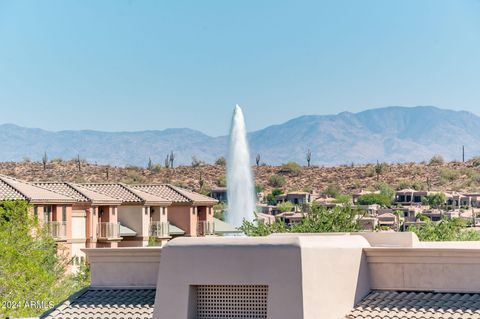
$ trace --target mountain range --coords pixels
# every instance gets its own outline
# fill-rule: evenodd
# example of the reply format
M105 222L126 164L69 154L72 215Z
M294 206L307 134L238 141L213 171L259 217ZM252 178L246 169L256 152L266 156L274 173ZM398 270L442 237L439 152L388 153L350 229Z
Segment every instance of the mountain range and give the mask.
M462 160L462 145L465 145L467 159L480 154L480 118L471 112L446 110L430 106L418 107L388 107L368 110L357 113L344 112L336 115L309 115L298 117L278 125L272 125L258 131L250 132L248 136L251 149L252 163L257 153L261 155L261 162L272 165L284 163L290 160L305 164L305 154L309 148L312 153L312 165L333 165L355 163L369 163L378 161L395 162L421 161L430 159L434 154L440 154L447 160ZM193 157L211 164L218 157L227 154L228 136L213 137L196 130L185 128L178 128L132 132L107 132L88 130L52 132L36 128L26 128L11 124L2 124L0 128L0 161L20 161L25 159L40 160L45 152L49 159L57 158L70 159L79 156L89 162L121 166L128 165L145 166L150 158L154 162L163 164L166 156L171 151L175 152L175 165L189 165Z

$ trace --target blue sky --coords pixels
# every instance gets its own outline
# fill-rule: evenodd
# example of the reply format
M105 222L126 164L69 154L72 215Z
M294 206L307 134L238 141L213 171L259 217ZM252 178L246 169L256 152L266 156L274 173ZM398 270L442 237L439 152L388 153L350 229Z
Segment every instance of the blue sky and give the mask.
M53 130L71 129L124 130L163 129L169 127L190 127L214 135L227 134L231 110L237 102L243 107L250 131L306 114L327 114L393 105L434 105L445 108L468 110L480 115L480 1L415 0L379 1L262 1L254 0L232 1L120 1L80 1L0 0L0 123L10 123Z

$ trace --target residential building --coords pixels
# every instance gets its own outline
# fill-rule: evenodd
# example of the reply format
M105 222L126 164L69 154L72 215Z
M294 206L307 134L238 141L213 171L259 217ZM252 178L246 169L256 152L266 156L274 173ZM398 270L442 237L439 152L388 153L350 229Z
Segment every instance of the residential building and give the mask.
M118 222L132 231L129 236L124 236L119 245L123 247L148 246L149 242L151 236L155 238L160 246L170 239L170 226L168 223L168 209L172 202L162 197L133 188L121 183L91 183L89 184L82 184L83 187L116 199L122 203L118 207ZM107 215L111 216L111 212Z
M296 205L310 204L313 201L312 194L307 192L289 192L284 194L278 195L274 199L278 202L276 203L286 202L290 202Z
M219 202L223 202L226 203L227 201L227 188L225 187L216 187L211 190L209 195L213 198L219 201Z
M213 213L213 206L219 202L216 199L206 196L178 187L168 184L150 184L148 185L141 184L128 186L130 189L163 198L171 203L168 208L168 222L184 231L186 236L194 237L198 236L215 235L215 225Z

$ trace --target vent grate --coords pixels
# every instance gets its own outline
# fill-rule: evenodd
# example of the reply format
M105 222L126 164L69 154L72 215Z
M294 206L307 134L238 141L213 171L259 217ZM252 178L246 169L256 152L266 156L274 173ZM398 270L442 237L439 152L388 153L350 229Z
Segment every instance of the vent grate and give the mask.
M264 285L201 285L196 287L197 319L216 319L235 318L248 319L267 318L267 304L268 286Z

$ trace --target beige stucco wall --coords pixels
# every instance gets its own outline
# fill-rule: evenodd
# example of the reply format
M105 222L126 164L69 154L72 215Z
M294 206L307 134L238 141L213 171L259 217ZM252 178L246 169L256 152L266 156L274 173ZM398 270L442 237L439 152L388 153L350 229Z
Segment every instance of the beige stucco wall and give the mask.
M366 265L362 256L362 247L370 247L367 241L359 236L308 237L290 236L276 236L259 238L179 238L172 241L163 248L159 272L154 318L193 319L194 315L190 294L192 285L268 285L268 318L282 319L301 318L337 318L351 309L356 301L363 297L369 291Z
M197 216L194 211L194 208L190 206L170 206L168 210L168 221L172 224L176 226L184 231L186 236L196 236Z
M105 287L111 288L116 287L126 287L130 288L147 287L155 287L157 282L161 248L155 247L145 247L141 248L111 248L89 249L83 249L88 256L91 270L91 286L96 288Z

